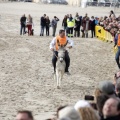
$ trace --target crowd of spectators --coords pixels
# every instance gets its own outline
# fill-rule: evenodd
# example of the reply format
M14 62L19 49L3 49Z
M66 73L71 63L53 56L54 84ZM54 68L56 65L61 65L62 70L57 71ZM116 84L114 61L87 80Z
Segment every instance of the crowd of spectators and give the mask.
M99 18L98 23L98 25L103 26L104 29L108 31L115 37L115 36L117 32L120 28L120 16L117 17L111 9L110 14L109 16L105 16L103 19L103 17Z
M56 113L54 118L49 118L45 120L120 120L120 71L115 74L113 82L111 81L103 81L99 82L98 86L96 87L94 91L94 95L90 96L91 95L85 95L84 99L83 99L77 100L79 101L72 105L68 105L60 106L57 110L56 108ZM16 117L16 120L34 120L34 118L31 111L25 110L21 110L23 111L18 111L18 113Z
M100 81L94 92L94 95L90 96L91 95L86 95L84 100L80 100L76 103L74 105L70 105L60 106L56 111L56 115L54 118L50 118L47 120L120 120L120 72L117 72L114 77L114 81L113 82L109 81ZM82 17L77 12L74 18L71 14L66 14L63 20L62 25L63 26L67 36L70 37L80 37L80 36L82 32L82 37L84 37L88 38L88 33L90 29L92 39L95 35L95 26L98 25L102 26L105 30L110 32L114 37L118 34L118 30L120 33L120 16L116 17L113 11L110 11L110 14L107 18L107 16L99 18L93 16L90 18L87 13L86 15ZM53 28L53 32L52 36L55 36L56 29L57 27L57 23L59 20L55 15L51 22L50 22L49 18L48 16L47 18L45 13L40 19L40 23L41 29L40 36L44 36L44 30L46 27L46 35L49 36L49 27L52 26ZM18 113L16 117L16 120L34 120L34 118L31 112L26 110L22 110L24 111L18 111ZM73 34L74 31L74 36Z
M114 12L111 9L109 16L99 17L91 16L90 18L86 12L85 16L80 15L77 13L73 18L72 14L66 14L63 19L62 22L62 26L65 31L66 31L66 35L69 37L84 37L88 38L88 34L90 30L91 32L91 36L92 38L95 37L95 26L98 25L102 26L105 30L110 32L113 36L115 36L117 32L120 28L120 16L115 16ZM44 36L44 32L46 29L46 36L49 36L50 34L50 30L49 32L50 26L52 29L52 36L54 37L56 33L57 25L59 18L56 16L54 16L52 20L49 19L49 15L48 17L45 13L41 18L40 16L40 36ZM28 27L28 35L31 35L32 25L33 24L32 17L29 15L27 19L26 18L25 15L23 15L20 20L21 26L20 35L22 35L22 29L24 35L26 33L25 28L26 27ZM28 24L30 20L30 25L28 25ZM27 20L27 23L26 21ZM80 34L81 33L83 34Z

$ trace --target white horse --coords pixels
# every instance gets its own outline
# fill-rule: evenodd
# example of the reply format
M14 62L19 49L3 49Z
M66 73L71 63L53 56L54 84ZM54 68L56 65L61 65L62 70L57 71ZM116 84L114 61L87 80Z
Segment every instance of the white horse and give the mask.
M64 46L59 46L58 53L58 55L56 65L56 72L55 77L57 80L57 88L59 89L61 85L61 83L65 70L66 65L65 60L65 51L66 51Z

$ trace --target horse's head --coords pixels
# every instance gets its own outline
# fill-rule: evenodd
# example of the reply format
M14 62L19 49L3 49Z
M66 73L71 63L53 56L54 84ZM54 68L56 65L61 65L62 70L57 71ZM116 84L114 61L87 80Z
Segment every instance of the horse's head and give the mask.
M60 62L63 62L65 58L65 51L66 51L64 46L60 45L62 46L59 46L58 53L58 58Z

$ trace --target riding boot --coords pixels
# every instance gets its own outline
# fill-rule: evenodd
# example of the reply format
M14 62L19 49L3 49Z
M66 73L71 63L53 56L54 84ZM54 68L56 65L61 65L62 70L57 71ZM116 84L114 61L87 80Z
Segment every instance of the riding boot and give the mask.
M56 70L56 64L57 60L56 56L58 56L58 52L56 51L55 50L53 56L52 60L52 64L54 68L54 73Z
M65 59L66 65L65 72L69 72L68 69L70 65L70 58L67 51L66 51L65 55Z

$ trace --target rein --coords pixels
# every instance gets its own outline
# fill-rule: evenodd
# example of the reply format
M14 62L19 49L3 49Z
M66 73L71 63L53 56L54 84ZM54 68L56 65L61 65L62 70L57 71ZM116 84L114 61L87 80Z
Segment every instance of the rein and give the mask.
M53 53L57 59L58 59L58 58L54 51L53 52Z

